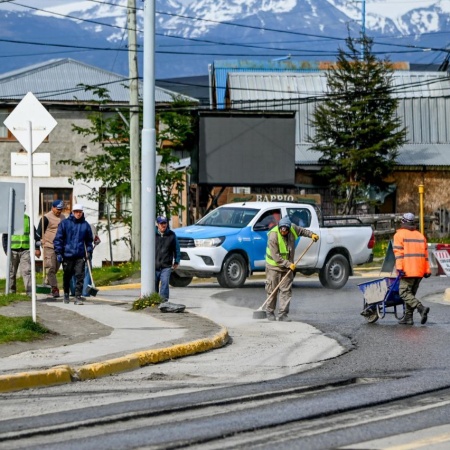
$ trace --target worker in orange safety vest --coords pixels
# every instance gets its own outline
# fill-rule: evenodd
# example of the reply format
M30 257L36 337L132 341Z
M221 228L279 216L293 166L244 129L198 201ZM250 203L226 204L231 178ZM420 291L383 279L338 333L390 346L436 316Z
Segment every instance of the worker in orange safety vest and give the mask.
M405 303L405 315L398 323L404 325L413 325L413 314L416 308L421 317L421 324L425 324L427 319L430 308L423 306L416 296L422 278L427 278L431 275L428 254L427 241L423 234L416 229L415 222L415 216L411 213L405 213L401 219L402 225L397 231L394 236L393 248L395 257L396 268L399 276L401 277L399 285L399 294Z

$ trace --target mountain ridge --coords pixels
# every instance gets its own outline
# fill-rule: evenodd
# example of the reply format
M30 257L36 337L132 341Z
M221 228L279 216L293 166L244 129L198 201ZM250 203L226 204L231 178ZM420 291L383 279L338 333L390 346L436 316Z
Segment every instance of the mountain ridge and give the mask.
M342 0L199 0L188 3L175 0L158 0L156 7L156 77L161 78L207 74L209 64L218 59L273 59L287 57L298 60L334 60L339 46L343 47L347 36L359 37L361 29L361 6ZM34 12L20 12L0 10L0 51L3 73L57 57L70 57L108 70L126 75L128 71L126 24L126 0L109 1L117 6L95 5L82 11L71 11L70 15L93 21L104 22L122 29L64 18L38 14ZM445 34L450 32L450 0L426 4L412 4L408 9L403 3L401 11L388 11L383 15L368 11L365 20L367 35L374 39L374 49L382 58L386 53L393 61L426 62L442 62L446 54ZM142 48L143 14L138 11L138 40ZM372 9L382 11L386 1L371 2ZM37 46L32 43L62 44L68 47ZM139 54L139 67L142 74L142 54ZM440 49L430 53L427 48Z

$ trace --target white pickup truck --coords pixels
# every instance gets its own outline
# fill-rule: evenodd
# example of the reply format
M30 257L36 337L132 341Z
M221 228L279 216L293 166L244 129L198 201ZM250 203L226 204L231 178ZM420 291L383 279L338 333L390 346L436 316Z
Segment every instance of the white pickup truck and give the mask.
M246 202L227 204L212 211L200 220L195 225L174 229L180 243L181 261L177 270L172 273L170 284L175 287L183 287L189 285L194 276L203 278L216 277L221 287L232 288L241 287L248 276L255 272L265 271L265 257L268 231L281 217L289 216L292 222L311 230L320 236L320 240L311 247L298 263L297 271L309 275L318 271L320 282L324 287L334 289L342 288L346 283L353 270L353 265L360 265L372 260L373 256L372 250L375 242L372 227L363 225L327 226L320 222L316 209L308 204L272 202ZM302 236L297 242L295 260L299 257L311 240Z

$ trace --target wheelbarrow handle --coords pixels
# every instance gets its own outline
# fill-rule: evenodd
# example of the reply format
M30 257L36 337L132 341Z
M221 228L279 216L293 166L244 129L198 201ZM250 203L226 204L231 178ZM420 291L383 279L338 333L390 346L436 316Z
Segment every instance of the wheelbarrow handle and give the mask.
M277 292L279 288L289 275L289 270L283 277L282 279L274 289L272 292L260 308L260 309L264 309L264 308L269 302L272 298ZM296 266L298 263L306 253L313 244L315 242L311 240L311 242L297 259L294 263Z

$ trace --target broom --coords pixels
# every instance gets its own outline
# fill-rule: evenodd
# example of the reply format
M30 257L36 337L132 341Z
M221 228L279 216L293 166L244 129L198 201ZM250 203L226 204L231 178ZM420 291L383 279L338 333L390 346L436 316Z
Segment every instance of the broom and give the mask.
M43 269L42 273L43 273L42 285L37 285L36 288L36 293L46 294L50 294L51 292L51 286L45 284L46 275L45 262L45 252L44 245L42 245L42 259L43 263L42 265ZM44 218L43 197L43 193L41 193L41 210L42 214L41 223L41 230L42 236L44 233ZM41 239L42 241L42 237L41 235Z
M287 272L280 282L265 301L258 309L253 312L253 319L263 319L267 318L267 313L265 309L264 309L266 306L277 292L279 288L289 275L289 272ZM306 253L312 245L315 242L311 240L310 244L307 247L295 262L296 266L302 258Z
M87 251L86 245L84 245L85 249L86 258L86 262L88 269L91 281L92 284L88 284L87 289L87 293L95 297L99 291L99 290L95 288L94 278L93 280L91 265Z

